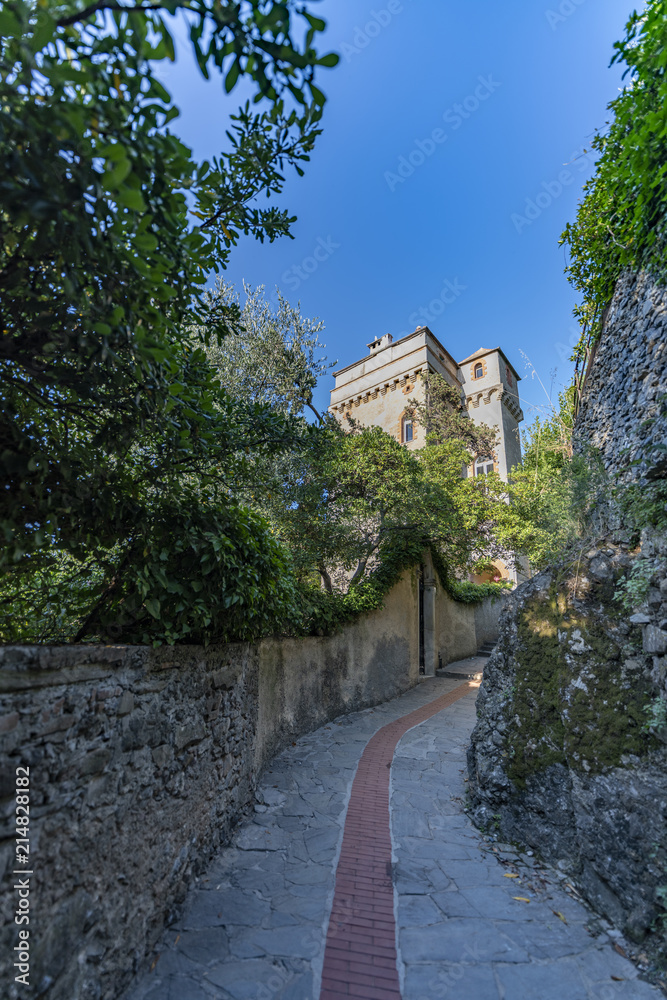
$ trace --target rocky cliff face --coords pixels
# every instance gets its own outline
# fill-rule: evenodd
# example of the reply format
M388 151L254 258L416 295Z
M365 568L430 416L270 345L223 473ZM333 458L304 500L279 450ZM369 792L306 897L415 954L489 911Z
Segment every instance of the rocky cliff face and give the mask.
M501 637L486 669L478 701L478 719L469 753L469 780L474 820L489 829L498 829L503 839L525 842L575 877L593 906L638 941L665 910L661 889L667 885L667 730L660 722L660 704L664 704L667 630L667 542L645 537L642 552L631 552L626 536L608 537L568 565L541 574L515 592L501 619ZM613 594L632 563L658 548L661 562L653 574L653 602L643 614L624 613Z
M501 618L500 640L486 670L478 701L478 719L469 753L470 808L476 821L506 839L526 843L573 876L591 904L636 942L652 931L655 941L667 928L667 536L654 528L643 530L640 543L619 525L616 507L614 531L586 544L572 558L535 577L513 594ZM664 289L645 276L623 278L619 283L587 382L575 433L575 446L582 452L595 448L612 480L643 485L665 476L667 450L667 299ZM628 578L634 580L630 610L619 599Z

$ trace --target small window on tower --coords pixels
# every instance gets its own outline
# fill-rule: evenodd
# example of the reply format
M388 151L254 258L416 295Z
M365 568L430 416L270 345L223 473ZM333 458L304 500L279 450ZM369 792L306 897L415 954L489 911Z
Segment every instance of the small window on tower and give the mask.
M405 418L403 421L403 442L406 443L413 441L413 421L409 418Z
M484 476L488 475L494 471L494 463L493 458L485 457L477 459L475 463L475 476Z
M477 380L477 378L481 378L483 375L483 365L479 362L475 367L474 372L474 376Z

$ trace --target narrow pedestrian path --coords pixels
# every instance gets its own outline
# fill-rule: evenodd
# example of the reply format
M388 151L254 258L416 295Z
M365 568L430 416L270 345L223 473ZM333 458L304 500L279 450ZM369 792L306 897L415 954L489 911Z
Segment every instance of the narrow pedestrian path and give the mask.
M337 868L335 892L327 936L320 1000L340 1000L351 995L383 1000L401 1000L395 943L394 894L392 872L392 849L389 810L389 773L397 743L406 732L451 705L470 691L469 684L462 684L454 690L384 726L370 740L363 752L353 784L345 822L342 849Z
M661 992L638 979L636 969L613 946L624 946L621 937L564 890L561 877L506 845L493 844L479 834L464 812L466 746L475 718L476 686L450 677L430 679L395 701L338 720L305 737L275 760L264 776L253 815L193 888L182 915L164 936L154 968L137 981L124 1000L428 1000L660 1000Z

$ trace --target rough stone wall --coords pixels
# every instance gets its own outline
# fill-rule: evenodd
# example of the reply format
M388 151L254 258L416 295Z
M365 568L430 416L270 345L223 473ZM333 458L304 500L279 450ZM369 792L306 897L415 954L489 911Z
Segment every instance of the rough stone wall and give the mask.
M659 724L647 732L645 707L667 695L667 542L645 532L641 554L631 550L626 536L608 537L568 566L540 574L512 595L501 619L500 639L487 667L478 700L478 719L468 757L471 804L476 823L499 832L501 838L527 843L575 877L589 901L633 939L641 940L666 907L660 891L667 883L667 727ZM653 589L645 613L623 612L613 598L616 586L636 559L654 560Z
M13 890L15 862L14 791L17 765L30 768L30 977L35 997L45 993L52 1000L90 1000L115 996L146 952L151 949L208 854L223 843L253 792L252 748L257 712L258 655L249 646L159 649L91 646L50 648L8 647L0 651L0 775L3 815L0 839L0 865L3 876L0 975L10 997L27 995L24 987L14 985L11 964L19 928L13 923L18 894Z
M469 753L470 799L474 818L504 838L527 843L570 873L592 905L638 942L649 934L649 948L664 949L661 929L667 916L667 607L667 537L653 528L644 528L640 541L622 526L622 512L610 498L610 484L646 483L666 476L667 456L667 292L647 275L624 275L617 285L594 359L587 376L574 433L575 450L584 455L596 448L609 478L597 501L597 524L607 536L582 544L581 552L516 589L500 621L500 640L486 670L478 701L478 719ZM635 605L630 611L619 601L619 583L632 571Z
M13 985L12 952L18 940L15 881L15 779L17 766L30 767L30 978L34 995L56 1000L111 1000L121 992L175 913L191 881L230 832L253 797L257 776L269 758L292 740L340 714L382 702L408 689L418 681L418 583L413 570L387 596L384 607L330 637L211 647L146 648L117 646L7 647L0 650L0 864L3 890L0 900L0 979L10 985L8 999L26 995L26 989ZM466 606L465 613L474 636L474 607Z
M575 450L585 451L591 446L599 450L606 469L613 476L626 480L644 476L651 478L666 475L667 468L667 401L667 287L656 283L647 272L636 275L627 273L618 281L593 362L587 377L574 433Z

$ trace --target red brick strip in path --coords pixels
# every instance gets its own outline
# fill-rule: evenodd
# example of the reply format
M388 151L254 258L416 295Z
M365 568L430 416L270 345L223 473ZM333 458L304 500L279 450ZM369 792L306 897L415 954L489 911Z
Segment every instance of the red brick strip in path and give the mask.
M391 764L397 743L408 730L455 703L477 685L465 683L424 706L382 727L370 740L364 749L352 787L345 823L341 853L337 868L334 897L326 941L320 1000L400 1000L395 934L394 901L391 867L392 854L389 809L389 780Z

